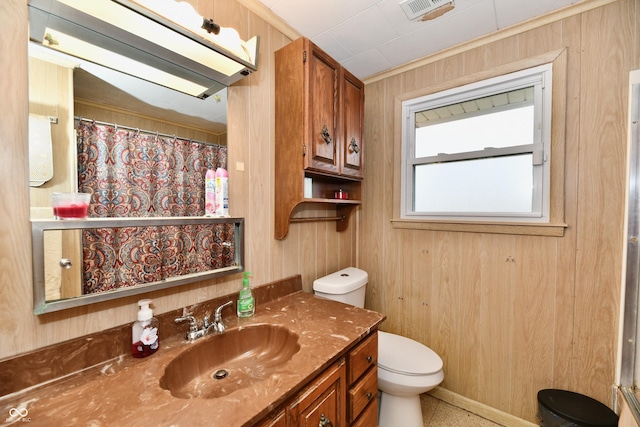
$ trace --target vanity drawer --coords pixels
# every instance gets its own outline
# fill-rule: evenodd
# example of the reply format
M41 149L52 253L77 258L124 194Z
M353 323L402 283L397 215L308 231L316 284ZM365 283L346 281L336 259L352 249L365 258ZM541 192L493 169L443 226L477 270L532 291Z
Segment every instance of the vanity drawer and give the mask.
M372 403L368 406L357 420L357 421L351 423L351 427L370 427L378 425L378 401L377 396Z
M377 382L377 369L374 368L369 370L358 382L349 389L349 421L353 422L367 406L373 401L377 402L378 393Z
M377 332L374 332L348 354L348 383L351 385L364 373L372 366L376 366L377 362L378 346L378 341Z

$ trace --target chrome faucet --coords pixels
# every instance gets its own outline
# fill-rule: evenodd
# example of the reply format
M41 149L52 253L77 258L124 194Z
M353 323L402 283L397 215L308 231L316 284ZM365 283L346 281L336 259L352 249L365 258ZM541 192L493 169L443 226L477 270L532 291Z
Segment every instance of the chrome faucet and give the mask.
M180 323L184 321L189 321L189 330L186 335L186 339L189 341L193 341L197 339L205 336L211 333L222 334L225 330L225 326L222 319L222 311L226 306L231 305L234 301L229 301L226 303L221 305L215 310L213 322L209 323L209 316L204 316L202 324L202 328L199 327L197 319L193 316L189 315L177 318L173 321L176 323Z
M182 317L177 318L173 321L176 323L180 323L184 321L189 321L189 330L186 335L186 340L192 341L202 336L201 332L198 327L198 322L194 316L189 315Z

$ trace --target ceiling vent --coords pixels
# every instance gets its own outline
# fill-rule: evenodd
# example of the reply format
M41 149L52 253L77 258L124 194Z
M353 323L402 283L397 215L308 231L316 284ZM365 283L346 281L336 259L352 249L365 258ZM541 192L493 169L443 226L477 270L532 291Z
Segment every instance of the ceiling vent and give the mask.
M453 4L453 0L407 0L399 4L407 16L410 20L414 20L420 18L426 14L444 6Z

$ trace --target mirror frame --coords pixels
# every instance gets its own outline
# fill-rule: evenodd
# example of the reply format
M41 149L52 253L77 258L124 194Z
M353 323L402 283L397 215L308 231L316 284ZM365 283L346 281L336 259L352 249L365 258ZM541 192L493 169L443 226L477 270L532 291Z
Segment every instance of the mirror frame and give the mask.
M244 271L244 218L196 217L152 217L150 218L99 218L83 220L31 220L32 230L33 288L34 314L38 315L46 313L115 299L157 290L169 288L204 280L240 273ZM157 226L203 224L234 224L234 266L174 277L163 280L110 291L51 301L46 301L45 280L44 244L44 230L62 230L112 228L117 228L135 226Z

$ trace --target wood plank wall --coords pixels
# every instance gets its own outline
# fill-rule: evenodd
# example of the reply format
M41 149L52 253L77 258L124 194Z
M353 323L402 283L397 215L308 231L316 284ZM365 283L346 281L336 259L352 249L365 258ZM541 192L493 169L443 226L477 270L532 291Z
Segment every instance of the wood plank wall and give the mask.
M371 81L366 84L365 137L367 152L361 218L359 266L370 273L367 306L389 316L382 329L409 336L433 348L444 360L445 378L442 388L534 423L537 409L536 392L544 388L564 388L584 393L610 405L615 375L621 280L625 184L628 71L640 67L638 17L640 13L640 0L621 0L571 16L539 22L502 38L498 37L443 53L417 67ZM563 237L550 237L397 229L391 228L394 173L399 164L394 158L394 98L417 89L563 48L568 48L565 182L565 221L568 225Z
M290 37L275 28L237 1L225 0L195 0L190 2L205 16L212 16L223 25L237 28L244 39L260 34L259 71L229 89L229 133L230 213L246 218L246 268L253 273L252 281L256 286L298 273L302 275L304 289L310 292L313 279L354 264L356 260L357 219L344 234L335 232L335 224L326 222L293 224L288 237L283 242L273 239L274 209L274 186L279 184L274 173L273 97L274 93L273 52L291 41ZM0 57L0 71L4 77L0 81L0 111L2 118L0 129L0 185L2 201L0 205L0 255L0 359L6 358L55 343L131 322L135 319L137 296L40 316L33 316L29 212L27 136L28 110L27 47L27 0L2 0L0 4L0 38L3 42ZM233 292L240 289L242 275L187 285L180 288L149 293L155 304L157 313L162 313ZM299 214L308 216L327 215L322 210L305 210Z

